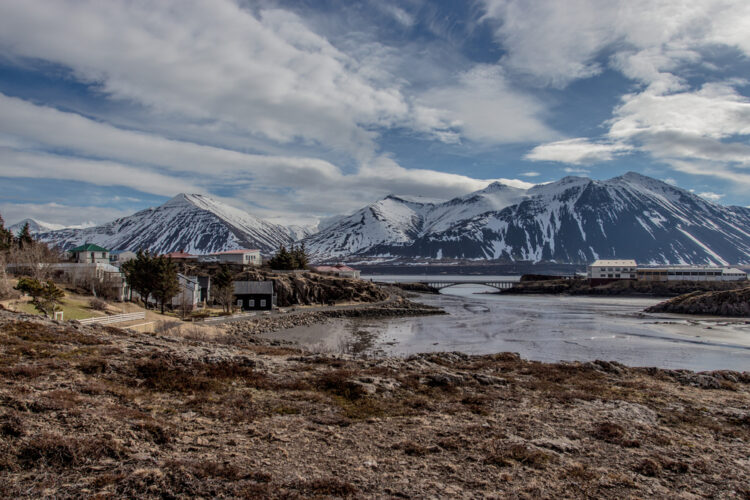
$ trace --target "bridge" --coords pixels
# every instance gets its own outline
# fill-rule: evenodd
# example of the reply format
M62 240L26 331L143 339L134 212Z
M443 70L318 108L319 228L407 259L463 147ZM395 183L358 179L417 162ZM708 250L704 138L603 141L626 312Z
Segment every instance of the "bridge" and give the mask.
M418 283L426 285L438 290L458 285L482 285L500 290L511 288L519 282L517 281L484 280L473 280L439 281L432 280L428 281L419 281Z
M520 281L502 280L484 280L478 279L476 280L419 280L404 282L400 282L405 284L409 283L425 285L437 290L459 285L482 285L500 290L511 288ZM399 282L376 281L376 283L387 285L398 285Z

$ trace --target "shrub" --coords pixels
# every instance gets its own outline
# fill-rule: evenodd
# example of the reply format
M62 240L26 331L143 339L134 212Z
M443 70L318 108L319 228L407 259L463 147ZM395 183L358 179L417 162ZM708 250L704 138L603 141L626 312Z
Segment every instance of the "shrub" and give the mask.
M108 306L107 303L103 300L99 298L93 298L89 300L88 304L91 309L99 311L106 311Z
M486 461L494 465L501 466L511 466L514 462L523 465L538 469L544 468L548 462L552 460L552 455L537 449L527 447L526 445L518 443L505 446L496 449L487 457Z

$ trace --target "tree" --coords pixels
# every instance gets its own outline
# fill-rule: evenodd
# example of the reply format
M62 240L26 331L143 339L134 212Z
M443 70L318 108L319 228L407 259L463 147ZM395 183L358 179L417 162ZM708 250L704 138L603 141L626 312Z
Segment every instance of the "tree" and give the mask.
M30 246L34 244L34 240L31 234L29 224L27 221L17 235L17 240L19 248L24 248Z
M156 274L155 257L147 251L138 250L136 258L125 262L121 265L121 269L125 275L127 281L132 290L136 291L143 300L147 309L148 307L148 302L155 289L155 281L154 277Z
M8 251L11 247L13 243L14 238L12 232L4 227L4 221L1 215L0 217L0 252Z
M212 280L213 295L216 300L222 307L224 312L229 313L230 314L234 296L234 281L232 273L228 265L223 264L219 270L214 276Z
M154 283L153 294L160 304L161 308L162 315L165 310L165 303L170 300L180 292L180 288L177 270L175 263L170 258L163 256L154 257L154 276L153 274Z
M41 312L48 317L56 311L61 303L61 300L64 296L64 292L60 289L56 287L52 281L47 281L45 285L33 278L25 277L21 277L15 289L31 296L32 302L37 310Z
M293 248L292 252L296 265L296 269L305 269L308 267L309 261L304 244L305 243L301 243L299 247Z
M268 261L272 269L284 270L305 269L308 264L308 259L303 245L297 248L296 249L293 245L291 251L288 251L285 246L281 245L278 252Z

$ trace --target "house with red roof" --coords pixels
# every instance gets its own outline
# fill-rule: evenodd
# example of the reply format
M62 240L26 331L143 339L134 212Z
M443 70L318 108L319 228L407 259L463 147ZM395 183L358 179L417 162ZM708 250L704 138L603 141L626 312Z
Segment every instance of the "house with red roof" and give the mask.
M332 274L336 276L343 277L354 278L359 279L361 271L352 268L346 265L342 264L337 264L332 266L324 265L318 266L313 268L314 271L321 273L325 273Z

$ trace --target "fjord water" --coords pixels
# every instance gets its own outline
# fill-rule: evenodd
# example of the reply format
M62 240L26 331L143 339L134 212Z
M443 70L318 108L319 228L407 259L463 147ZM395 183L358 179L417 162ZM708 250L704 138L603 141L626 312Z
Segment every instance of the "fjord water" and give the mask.
M523 358L549 362L565 361L613 360L632 366L653 366L672 369L709 370L725 369L742 371L750 370L750 322L743 320L642 313L643 309L660 301L652 298L561 296L551 295L502 295L481 293L493 291L480 285L460 285L446 289L439 295L420 295L417 301L444 308L449 315L388 319L348 319L307 327L299 327L270 335L276 338L294 340L313 348L332 351L343 349L362 353L402 355L434 351L459 351L471 354L486 354L505 351L518 352ZM393 277L376 277L393 281L446 280L447 276ZM460 276L463 280L489 277Z

